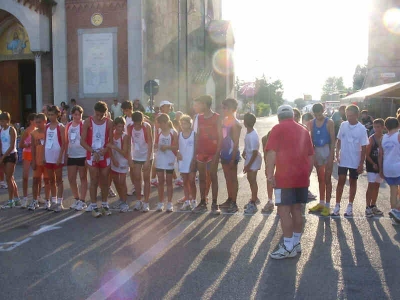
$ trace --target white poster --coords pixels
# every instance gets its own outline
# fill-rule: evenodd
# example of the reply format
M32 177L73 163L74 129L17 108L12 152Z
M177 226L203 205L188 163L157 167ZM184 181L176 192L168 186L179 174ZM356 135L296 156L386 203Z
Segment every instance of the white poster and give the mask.
M114 88L114 76L113 37L113 33L91 33L82 35L82 40L83 88L83 94L110 94L115 93Z

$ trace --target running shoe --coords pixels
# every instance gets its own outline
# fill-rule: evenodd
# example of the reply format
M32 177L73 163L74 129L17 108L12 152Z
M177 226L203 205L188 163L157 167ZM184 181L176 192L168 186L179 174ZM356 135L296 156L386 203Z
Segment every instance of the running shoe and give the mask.
M151 183L150 181L151 186L158 187L158 180L156 179L151 179Z
M50 210L51 206L51 201L50 200L46 200L45 205L44 206L45 210Z
M11 208L15 207L15 203L14 200L8 200L8 201L4 206L3 204L2 208Z
M128 197L129 196L132 196L135 192L135 186L133 186L131 190L127 192Z
M271 202L267 202L263 209L262 210L263 213L271 213L274 209L274 204Z
M377 206L373 206L372 209L373 214L376 215L380 216L384 214L383 213L381 210L379 210Z
M345 217L352 217L353 215L353 206L349 204L346 209L345 213L344 214Z
M393 221L397 221L395 222L400 223L400 211L396 209L391 209L389 213L389 216L395 220Z
M227 210L228 213L235 213L239 211L238 207L236 203L237 202L232 202L231 205Z
M330 208L329 208L325 206L322 210L320 214L323 216L326 216L324 217L330 216Z
M37 209L39 205L37 200L32 200L28 207L28 210L33 211L35 211L36 207Z
M57 204L54 210L55 213L62 212L64 209L63 205L61 204L63 203L57 203Z
M76 206L75 210L77 211L81 211L87 208L87 206L85 202L81 200L79 200Z
M116 201L111 204L111 209L120 209L120 205L124 202L120 199Z
M367 207L365 212L365 216L368 218L370 218L374 216L374 214L372 208L368 207Z
M100 210L97 206L93 208L90 204L89 207L92 207L91 213L92 211L92 216L96 218L100 217L102 214Z
M180 209L182 211L191 211L192 209L191 205L189 200L185 201Z
M277 259L277 260L289 258L295 257L297 254L297 252L295 248L292 249L292 251L288 251L285 246L286 245L280 244L278 250L270 254L270 257L273 259Z
M74 203L70 206L70 209L76 209L77 205L78 204L80 200L79 199L75 199Z
M322 211L325 207L325 205L320 203L318 203L318 204L310 208L309 207L309 212L318 212Z
M258 211L257 207L255 203L250 202L250 204L249 202L244 212L247 214L253 214L257 212Z
M183 197L177 200L178 205L179 204L182 204L186 202L187 201L189 201L185 199L185 196L183 196Z
M120 208L120 212L123 213L128 212L129 210L129 205L126 203L122 203L124 204L121 204Z
M340 206L336 205L334 209L332 214L330 215L333 216L339 216L340 214Z
M6 182L5 181L1 181L3 182L0 182L0 189L8 189L8 186Z
M195 209L197 205L197 201L195 200L191 200L190 202L192 210L194 210Z
M116 197L116 194L110 186L108 193L108 197L111 198Z
M180 178L177 178L175 181L175 185L181 187L183 187L183 180L180 176Z
M255 203L255 205L257 205L261 204L261 202L259 198L258 197ZM251 201L252 203L251 198L248 203L244 205L244 209L247 209L249 203L250 205Z
M232 200L228 198L225 202L219 205L220 208L230 208L232 203Z
M166 208L166 212L173 212L173 206L172 202L168 202Z
M211 211L213 215L220 215L221 213L221 212L218 205L215 203L214 202L211 206Z
M102 205L101 210L102 215L109 216L111 215L111 212L108 204L104 205Z
M207 212L207 206L205 202L206 201L203 201L199 203L197 207L196 207L191 211L194 213L202 213Z
M294 246L294 250L295 249L297 253L301 253L302 249L301 248L301 243L300 242L298 243Z
M49 209L47 210L52 211L54 211L56 209L57 205L57 203L55 202L51 202L51 205Z
M135 204L134 209L135 211L139 211L142 210L143 204L144 203L140 200L137 200Z
M150 208L149 210L149 203L144 202L142 208L142 210L141 211L145 213L145 212L149 212Z
M25 196L21 201L21 208L24 209L28 207L28 200Z
M97 208L97 204L96 203L93 203L89 204L85 210L86 212L90 212L94 211L95 208Z
M308 200L315 200L317 197L309 191L308 192Z
M164 208L164 203L163 202L159 202L156 209L157 212L162 212Z
M19 198L14 198L15 207L21 207L21 199Z

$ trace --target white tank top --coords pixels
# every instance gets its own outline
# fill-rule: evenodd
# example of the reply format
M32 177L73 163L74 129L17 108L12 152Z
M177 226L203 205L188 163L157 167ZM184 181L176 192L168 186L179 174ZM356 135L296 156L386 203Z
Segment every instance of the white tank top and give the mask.
M196 132L192 131L189 137L185 138L182 132L179 133L179 152L180 152L182 156L182 160L178 161L179 168L179 172L184 173L189 173L190 171L190 167L194 154L195 137L195 133Z
M173 170L175 165L176 156L175 155L171 150L161 151L160 148L162 145L171 146L172 142L172 135L173 137L172 131L166 136L162 134L164 133L159 133L158 142L158 146L156 164L156 168L158 169L169 170Z
M9 125L7 129L1 129L1 134L2 154L4 154L10 147L11 139L9 131L10 131L10 127ZM9 153L11 154L16 152L17 151L16 144L16 138L15 138L13 150Z
M119 165L118 167L113 164L113 160L111 160L111 168L114 172L121 173L127 173L129 170L129 165L128 161L122 154L117 151L113 149L112 152L114 158L118 161ZM123 134L120 138L116 139L113 138L113 141L114 145L120 149L122 149L123 145L123 140L126 135L124 132Z
M46 130L45 151L45 159L46 163L53 163L53 164L57 163L61 149L61 146L59 142L58 131L57 127L51 130L49 126ZM64 154L62 157L62 164L64 160ZM61 127L61 124L57 125Z
M92 146L91 144L92 149L96 151L101 149L103 148L105 144L105 139L106 131L107 119L102 125L98 125L93 122L93 119L92 122Z
M146 161L147 159L148 152L149 148L149 146L146 142L145 135L145 127L143 127L139 130L135 130L133 126L131 135L132 133L131 149L132 159L135 161Z
M68 157L71 158L81 158L86 157L86 150L80 145L81 131L81 126L79 123L78 125L74 127L72 123L71 124L68 129Z
M382 140L382 147L384 152L383 159L383 172L385 177L391 177L393 178L400 177L400 144L398 140L399 131L391 135L385 134Z

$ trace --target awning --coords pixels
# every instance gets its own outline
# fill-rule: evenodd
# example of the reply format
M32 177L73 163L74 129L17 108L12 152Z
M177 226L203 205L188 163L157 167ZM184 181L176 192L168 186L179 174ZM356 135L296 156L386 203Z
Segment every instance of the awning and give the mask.
M341 104L348 104L356 102L360 103L364 101L369 98L400 98L400 82L395 82L367 88L356 93L350 95L344 98L340 99Z

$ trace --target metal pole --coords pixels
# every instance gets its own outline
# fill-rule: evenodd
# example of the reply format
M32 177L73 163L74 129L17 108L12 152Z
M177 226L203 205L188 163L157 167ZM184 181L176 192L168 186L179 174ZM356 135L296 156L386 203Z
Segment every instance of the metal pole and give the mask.
M185 21L186 25L185 32L185 60L186 62L185 69L186 93L186 98L185 102L187 103L187 102L189 98L189 89L188 70L188 10L187 12L188 4L188 0L186 0L185 15ZM178 105L178 109L180 108Z
M182 31L181 16L181 0L178 0L178 79L178 91L177 106L179 111L180 104L181 84L180 72L181 66L181 42L182 34L181 29Z

